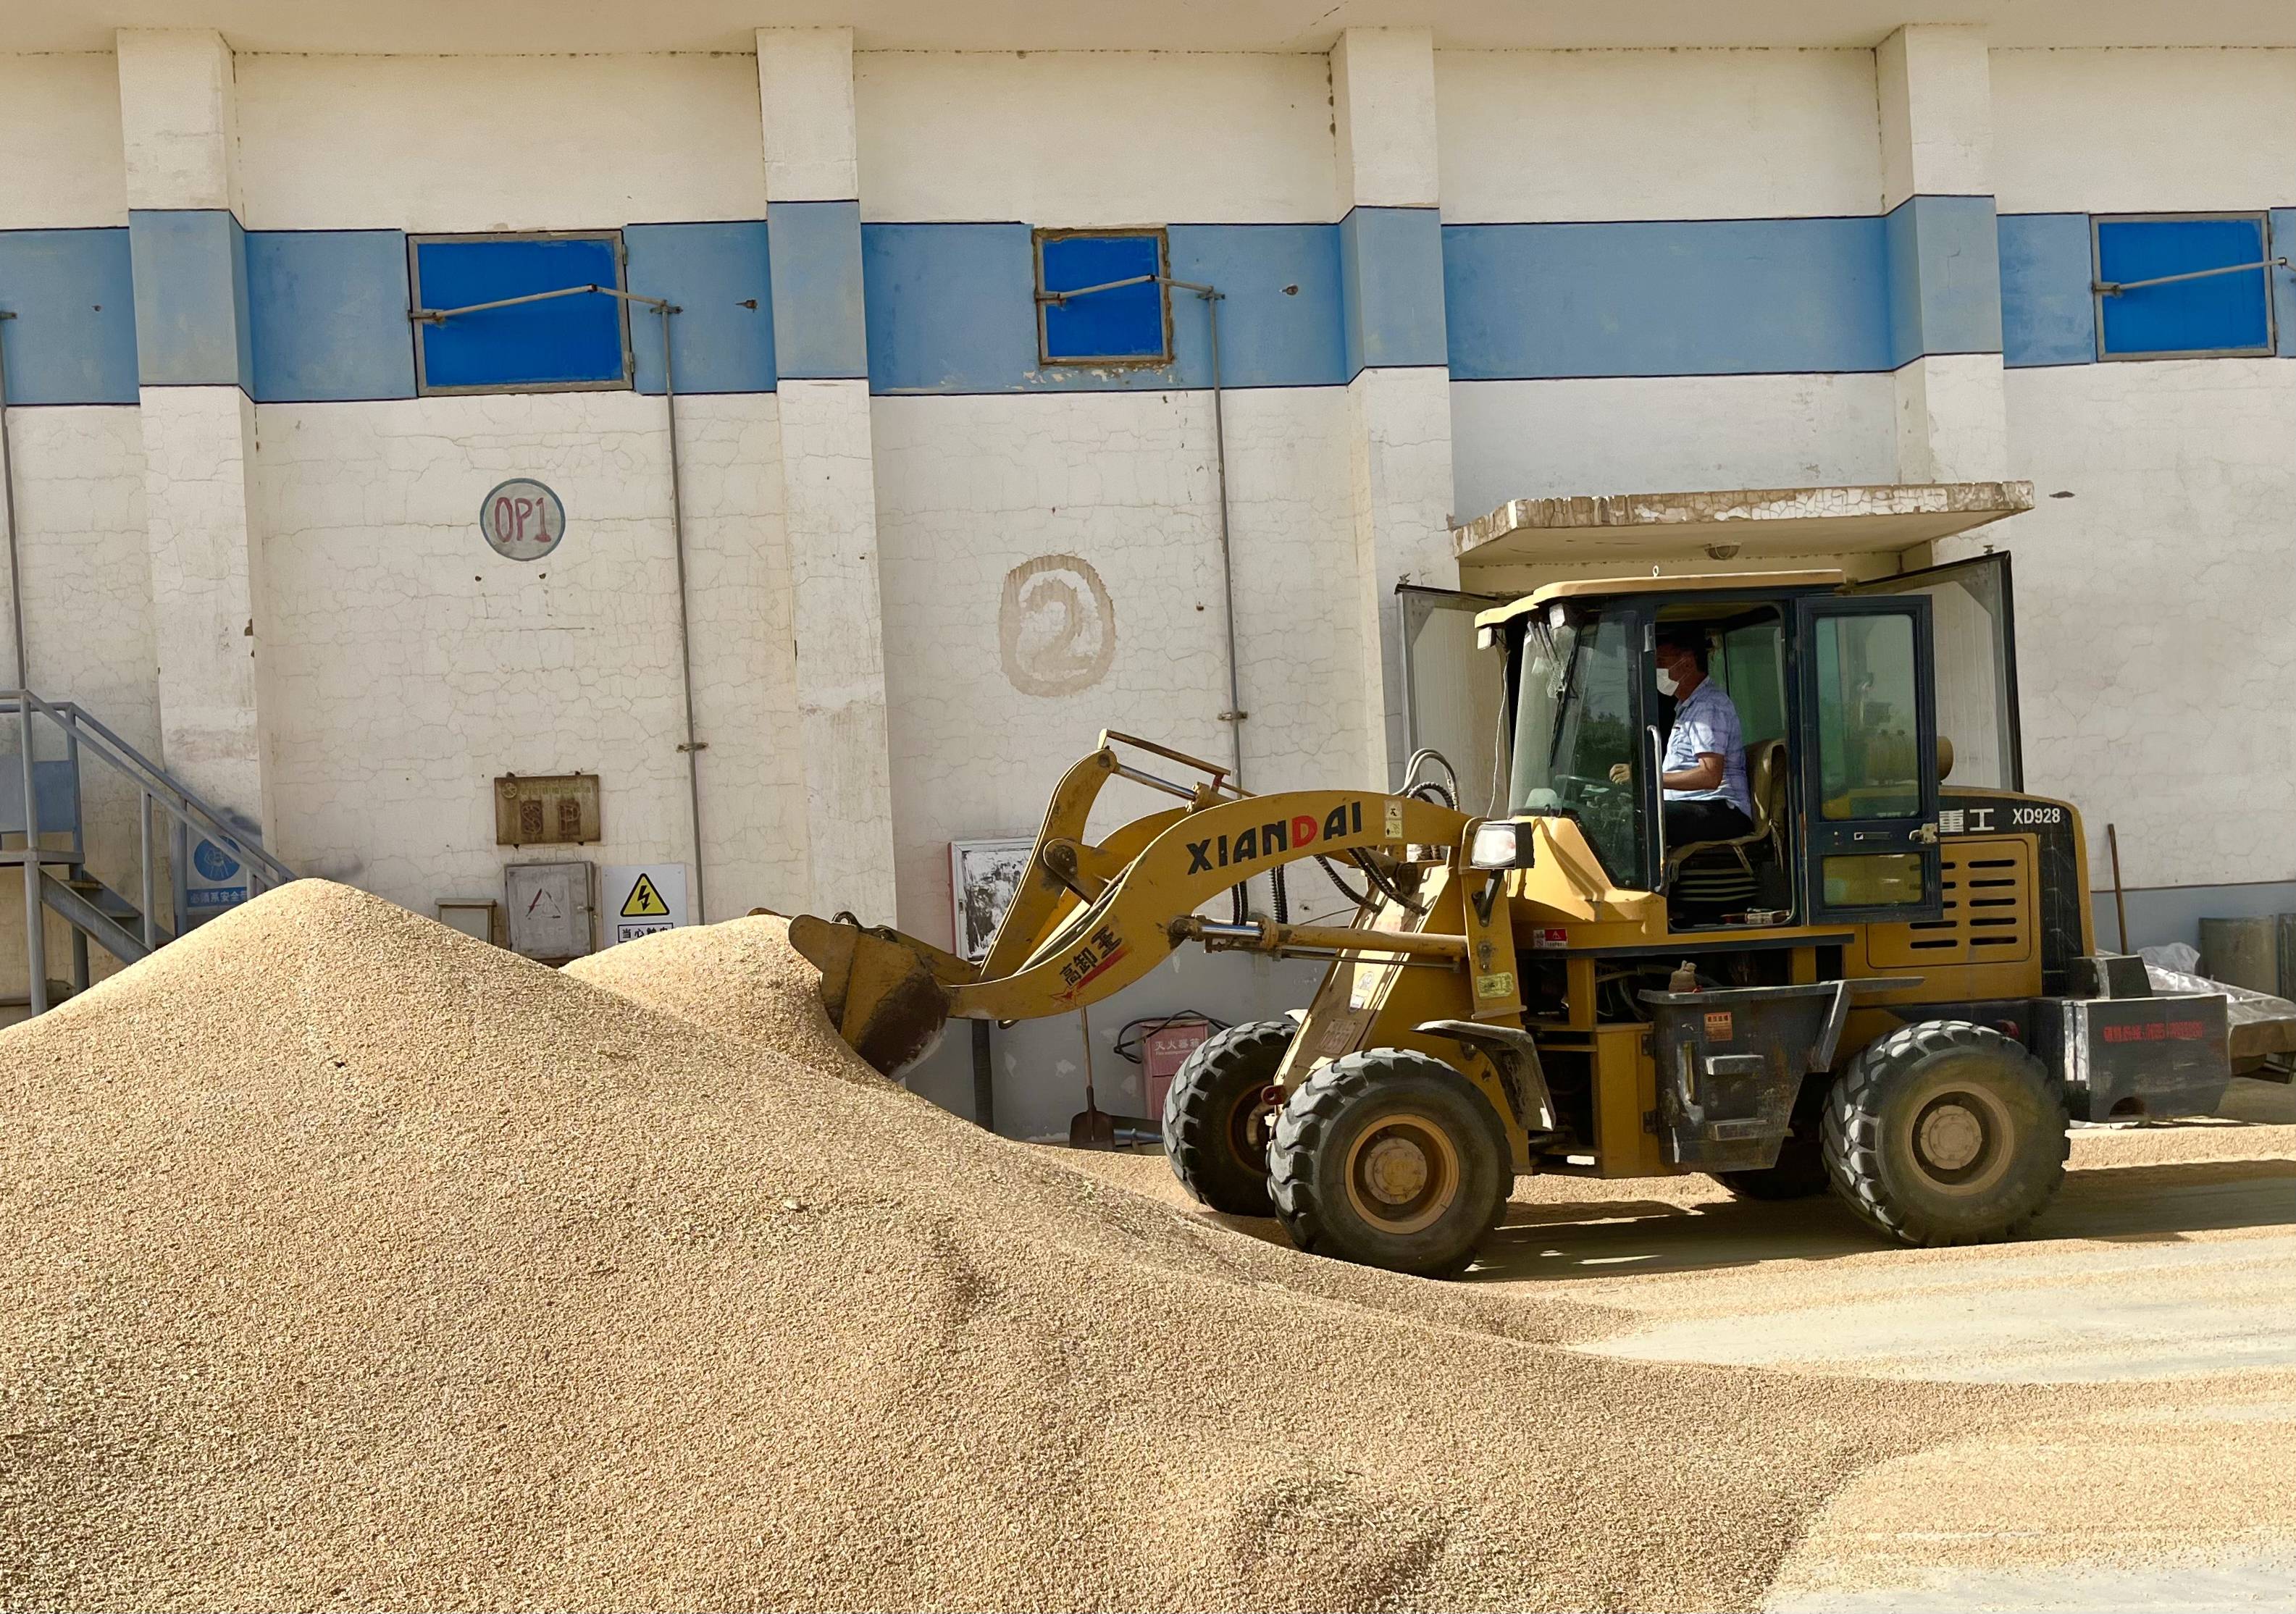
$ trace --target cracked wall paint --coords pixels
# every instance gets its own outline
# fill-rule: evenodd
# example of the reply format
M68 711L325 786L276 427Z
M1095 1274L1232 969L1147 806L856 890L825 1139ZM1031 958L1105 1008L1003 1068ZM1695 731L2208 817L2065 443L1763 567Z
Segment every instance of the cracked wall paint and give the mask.
M2296 127L2296 49L1994 49L1988 55L1994 105L1994 166L1998 209L2007 212L2258 209L2290 201L2286 131Z
M906 221L1009 219L1063 227L1121 226L1172 222L1324 222L1333 217L1330 87L1325 59L1319 54L1056 52L1008 53L861 52L853 57L864 218Z
M1447 223L1843 216L1874 212L1882 184L1874 52L1867 50L1685 50L1437 51L1435 60L1442 207Z
M428 398L365 405L266 406L258 506L276 603L269 685L278 852L292 867L348 880L426 914L440 897L500 896L503 864L556 855L495 846L490 781L500 773L599 772L606 843L567 853L603 864L691 859L675 583L662 401L624 392ZM783 544L776 400L761 395L680 400L696 700L710 917L795 903L806 893L799 729L787 659L790 587ZM476 526L486 489L514 474L543 479L566 502L569 534L553 555L529 564L501 559Z
M794 678L801 733L811 906L824 912L850 910L872 923L887 922L895 911L894 823L887 750L888 700L870 400L863 381L783 381L778 392L794 636Z
M127 224L127 208L117 63L111 52L34 55L0 54L0 171L9 174L9 193L0 226L10 228L114 227Z
M267 824L258 706L261 586L259 529L252 520L249 483L256 440L255 407L235 386L144 388L139 406L151 587L161 608L153 613L163 765L217 807Z
M1053 783L1111 726L1223 763L1228 755L1226 674L1210 394L1191 392L874 400L894 807L902 927L945 941L950 933L947 841L1034 832ZM1245 782L1259 791L1365 780L1345 393L1316 388L1228 394L1227 438L1242 699ZM1094 686L1069 696L1025 695L1003 676L996 638L1003 580L1016 565L1054 552L1081 556L1102 576L1121 627L1111 670ZM1098 834L1161 803L1120 782L1105 790L1090 830Z
M609 228L633 222L763 218L766 209L755 67L747 54L340 56L245 53L237 58L244 221L250 229L394 227L412 231Z
M156 757L160 748L151 586L145 536L143 439L137 410L131 406L10 409L30 683L46 699L73 700L145 754ZM83 766L83 809L89 870L132 899L138 891L137 792L121 774L91 760ZM0 980L12 994L23 979L24 942L20 880L0 878ZM52 917L47 939L51 977L64 978L70 931ZM92 974L99 979L119 966L98 947L91 953ZM12 718L0 736L12 779L17 733ZM53 731L44 726L36 755L51 756ZM157 884L163 894L169 887L163 855Z
M1509 499L1630 492L1704 491L1742 487L1877 484L1896 481L1895 391L1889 374L1587 379L1453 382L1450 392L1455 432L1456 512L1464 521L1487 513Z
M1360 724L1366 745L1365 772L1386 789L1399 786L1406 754L1403 741L1401 622L1393 591L1400 584L1449 589L1460 586L1447 530L1454 488L1454 458L1447 371L1431 369L1365 370L1346 389L1351 514L1357 553L1358 641L1365 665L1357 687L1366 709Z
M2091 840L2092 884L2110 885L2102 838L2106 822L2118 822L2125 880L2132 886L2284 881L2296 876L2296 813L2283 782L2296 774L2296 741L2284 692L2296 671L2296 579L2286 561L2296 545L2296 364L2260 359L2083 365L2013 371L2008 379L2012 462L2036 480L2037 508L1984 533L2014 555L2027 786L2078 803ZM1980 545L1939 545L1957 555Z

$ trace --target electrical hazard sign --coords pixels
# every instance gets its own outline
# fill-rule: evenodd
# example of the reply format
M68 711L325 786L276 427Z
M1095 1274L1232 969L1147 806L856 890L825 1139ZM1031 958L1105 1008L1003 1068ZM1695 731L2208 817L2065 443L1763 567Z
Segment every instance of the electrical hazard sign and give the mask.
M609 866L604 872L603 910L612 930L611 941L616 944L689 923L686 867L682 864Z

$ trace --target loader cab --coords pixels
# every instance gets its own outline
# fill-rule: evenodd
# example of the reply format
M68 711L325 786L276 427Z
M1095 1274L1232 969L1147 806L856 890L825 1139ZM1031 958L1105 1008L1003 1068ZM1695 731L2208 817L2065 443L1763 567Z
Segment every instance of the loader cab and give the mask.
M1510 816L1572 818L1617 888L1666 893L1670 931L1760 930L1859 920L1924 921L1942 912L1939 799L1953 750L1940 744L1937 642L1942 617L1956 657L1948 703L1977 731L1976 783L2019 789L2005 556L1853 586L1832 571L1559 583L1479 619L1488 641L1505 648ZM1660 634L1697 635L1708 648L1707 676L1736 708L1753 810L1751 834L1669 846L1660 775L1675 703L1658 690L1654 650Z

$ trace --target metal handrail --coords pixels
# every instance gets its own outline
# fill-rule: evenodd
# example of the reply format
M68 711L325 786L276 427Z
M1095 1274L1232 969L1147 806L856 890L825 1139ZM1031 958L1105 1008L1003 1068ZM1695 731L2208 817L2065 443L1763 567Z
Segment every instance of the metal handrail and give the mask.
M203 836L244 855L243 861L259 864L279 884L299 877L224 815L222 811L181 784L117 733L74 702L52 702L28 690L0 691L0 716L17 714L20 703L49 717L70 736L84 735L93 741L88 748Z
M19 733L25 845L21 856L0 854L0 862L20 863L24 871L28 991L23 1002L36 1016L48 1008L45 930L47 864L60 863L83 871L86 861L82 753L89 750L137 787L140 937L135 938L146 954L160 944L152 820L155 801L171 818L174 930L180 935L186 921L186 863L193 833L236 855L246 872L249 892L292 881L298 876L218 808L180 783L106 725L72 702L53 702L21 688L0 692L0 716L14 717ZM36 714L56 725L63 736L73 791L72 845L67 853L43 848L33 718ZM86 945L98 917L114 917L102 910L76 916L68 904L60 908L74 924L74 980L86 986ZM106 948L118 953L124 943L105 940Z

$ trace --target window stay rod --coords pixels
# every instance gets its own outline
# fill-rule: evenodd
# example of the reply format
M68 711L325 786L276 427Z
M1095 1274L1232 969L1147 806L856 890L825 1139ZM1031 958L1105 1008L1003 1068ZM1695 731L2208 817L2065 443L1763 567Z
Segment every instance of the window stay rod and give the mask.
M1037 291L1036 299L1042 303L1064 304L1069 299L1144 284L1159 284L1192 292L1207 300L1220 299L1225 295L1211 286L1155 274L1143 274L1094 285L1057 291Z
M2274 267L2289 268L2292 263L2286 256L2251 263L2226 266L2128 282L2092 281L2092 292L2115 297L2129 291L2237 273L2243 273Z
M594 283L568 287L445 309L415 308L410 311L410 320L439 325L452 316L534 303L568 296L593 293L603 294L644 307L660 313L675 314L682 312L682 308L664 299L644 297L613 287Z

